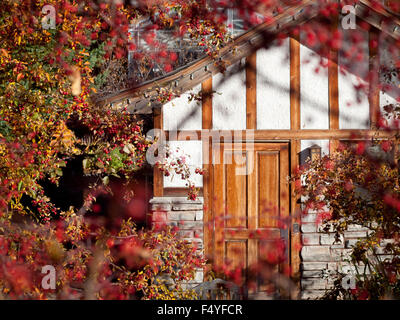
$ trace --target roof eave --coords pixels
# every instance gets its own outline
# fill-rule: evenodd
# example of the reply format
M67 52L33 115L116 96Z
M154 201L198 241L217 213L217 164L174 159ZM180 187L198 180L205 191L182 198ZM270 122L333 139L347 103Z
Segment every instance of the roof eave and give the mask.
M153 108L161 107L162 103L157 100L160 88L171 90L178 95L200 84L212 75L221 72L220 66L209 55L194 61L162 77L157 78L139 85L102 98L94 102L101 104L113 104L114 108L127 107L130 112L135 113L151 113ZM313 0L307 0L286 10L282 13L276 16L273 22L268 22L258 25L240 36L221 50L218 59L226 63L227 66L235 63L253 52L266 45L267 41L271 41L278 33L312 19L318 15L318 8ZM380 30L386 33L395 39L400 39L400 20L384 9L372 7L371 1L361 0L356 6L356 15L363 20Z

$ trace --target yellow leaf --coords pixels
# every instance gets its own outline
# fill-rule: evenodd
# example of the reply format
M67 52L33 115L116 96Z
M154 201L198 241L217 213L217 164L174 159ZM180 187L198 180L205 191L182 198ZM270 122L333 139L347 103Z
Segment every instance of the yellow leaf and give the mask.
M71 90L73 95L76 96L80 95L81 91L81 76L79 68L75 66L73 69L72 73L69 77L69 79L71 82Z
M7 58L9 58L9 54L7 50L5 49L0 49L1 55Z

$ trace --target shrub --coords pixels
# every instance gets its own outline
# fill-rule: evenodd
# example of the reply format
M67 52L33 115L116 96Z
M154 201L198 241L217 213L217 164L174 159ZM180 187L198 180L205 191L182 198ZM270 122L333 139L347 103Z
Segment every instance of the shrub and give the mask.
M63 223L43 225L31 224L19 225L3 219L0 228L0 295L7 299L191 299L197 296L192 290L186 290L185 285L194 278L196 268L202 268L205 262L201 255L193 245L177 238L177 232L168 227L162 230L137 230L133 222L129 220L124 222L119 233L115 235L110 234L102 227L97 228L76 216L72 216ZM41 273L42 267L48 265L54 266L56 273L56 289L43 290L42 280L45 275Z
M317 220L323 223L326 230L333 229L338 237L346 231L350 225L359 225L369 229L368 236L364 239L360 239L353 248L350 257L350 262L356 271L355 277L356 289L344 289L341 284L343 279L346 275L338 273L334 289L326 295L326 298L375 299L381 299L385 297L399 297L400 269L399 261L400 247L399 237L400 231L400 191L398 181L398 170L393 159L393 144L389 141L376 141L368 142L363 141L352 145L341 144L336 152L303 166L294 179L303 182L295 184L297 194L302 196L304 203L303 215L311 209L318 212Z

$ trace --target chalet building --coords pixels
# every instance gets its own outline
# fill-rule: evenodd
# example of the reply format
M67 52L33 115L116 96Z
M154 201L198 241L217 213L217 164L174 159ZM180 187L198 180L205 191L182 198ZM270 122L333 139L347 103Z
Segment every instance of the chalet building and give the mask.
M228 259L235 265L247 266L257 261L260 252L257 231L269 231L271 239L282 238L286 240L288 262L294 275L301 275L301 298L317 298L333 283L321 275L328 270L347 272L346 255L357 238L365 236L368 231L356 225L346 233L340 243L334 243L334 235L322 231L315 221L316 215L311 212L303 218L299 218L300 201L296 198L288 180L291 172L309 156L329 154L337 147L338 141L348 141L372 137L391 138L389 133L375 130L378 115L385 105L397 103L395 98L400 97L398 80L388 80L379 76L379 69L393 67L393 58L387 49L391 41L400 39L400 18L390 10L372 8L368 0L360 0L354 8L356 15L356 29L342 29L344 42L357 36L359 40L354 52L359 57L357 64L342 50L328 52L324 55L306 39L302 33L282 39L276 35L297 25L305 24L311 27L326 23L314 6L315 1L296 1L283 12L277 13L273 22L264 23L236 36L234 41L221 50L220 59L228 66L224 74L211 58L203 56L176 70L157 78L104 98L101 102L111 104L114 109L125 105L135 113L153 113L154 127L159 129L167 144L174 148L178 147L190 156L191 166L204 168L204 176L193 174L196 186L200 187L199 199L193 201L187 199L187 188L179 176L165 178L159 170L154 169L152 208L154 221L161 215L171 223L179 226L183 236L203 248L210 264L217 265ZM161 88L181 93L179 97L163 104L157 100ZM334 35L335 28L343 28L342 20L346 15L342 13L337 24L328 26ZM289 222L289 228L281 228L280 219ZM196 278L197 283L204 281L201 269ZM187 100L191 93L199 95L201 99ZM295 249L302 245L301 252Z

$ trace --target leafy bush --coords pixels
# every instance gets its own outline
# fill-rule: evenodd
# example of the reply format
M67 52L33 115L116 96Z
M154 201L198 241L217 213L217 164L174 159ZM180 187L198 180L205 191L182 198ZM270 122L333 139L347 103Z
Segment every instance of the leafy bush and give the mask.
M196 269L204 267L204 260L201 253L191 244L178 238L176 231L169 227L159 230L137 230L133 222L129 220L124 222L119 233L115 235L108 234L104 228L91 225L76 216L72 216L61 223L46 226L30 225L18 225L6 220L1 220L0 237L0 294L3 298L16 299L172 299L191 299L196 297L194 292L185 288L188 282L194 278ZM55 266L56 274L56 290L42 290L42 267L47 265Z
M358 225L369 229L367 238L359 240L353 248L348 262L354 266L356 289L346 289L342 287L342 281L346 274L338 274L334 289L326 295L326 298L375 299L381 299L387 297L399 297L400 273L400 214L400 192L398 180L398 169L393 158L393 143L389 141L374 141L368 142L363 141L350 145L341 144L336 152L306 165L299 171L295 178L296 192L304 198L304 209L303 214L307 214L310 209L318 211L318 221L323 223L325 230L333 229L337 238L347 230L350 225Z

